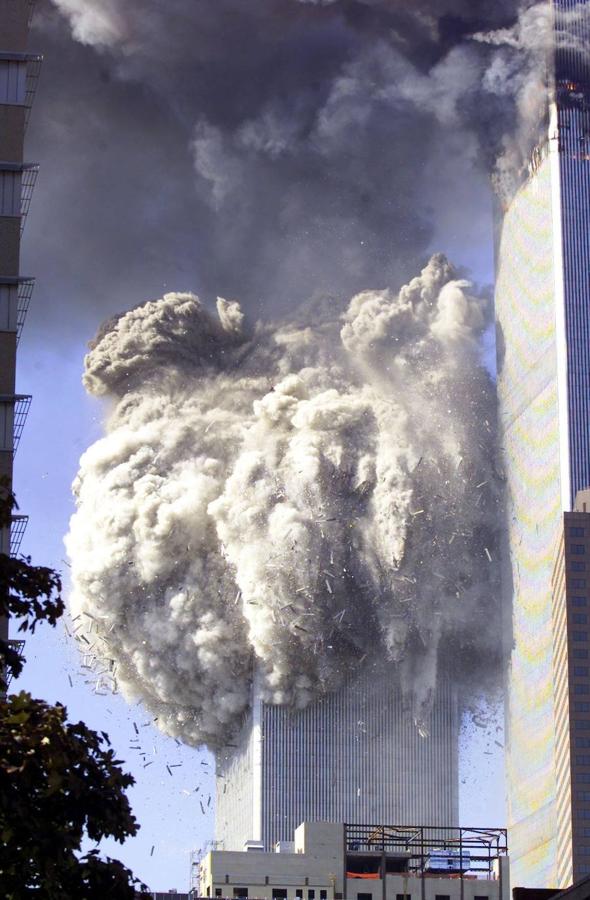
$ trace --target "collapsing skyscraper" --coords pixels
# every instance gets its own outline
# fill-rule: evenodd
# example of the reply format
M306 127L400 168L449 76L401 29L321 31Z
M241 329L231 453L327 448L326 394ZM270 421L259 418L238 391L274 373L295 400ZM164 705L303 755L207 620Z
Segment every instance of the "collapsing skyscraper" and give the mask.
M508 525L511 563L506 572L507 595L513 603L513 644L508 690L508 756L509 818L513 885L548 886L568 880L559 863L559 836L561 832L557 744L556 709L565 701L554 684L553 655L560 625L552 616L551 581L564 512L572 509L577 491L590 484L590 92L587 58L590 38L590 4L571 0L553 0L555 32L547 132L533 155L530 177L506 210L498 246L496 308L498 327L498 380L501 434L508 479ZM557 39L564 22L571 40ZM590 855L590 831L589 835L581 849ZM581 590L586 588L586 577L579 576ZM577 725L574 715L571 726L575 737Z
M418 822L430 825L452 825L458 822L458 737L460 721L456 691L445 678L440 679L427 733L416 726L389 671L368 666L362 675L301 711L264 703L255 683L252 707L234 744L221 749L216 755L217 779L216 839L220 849L242 850L248 840L262 843L266 849L273 849L278 842L291 840L294 829L305 819L341 822Z

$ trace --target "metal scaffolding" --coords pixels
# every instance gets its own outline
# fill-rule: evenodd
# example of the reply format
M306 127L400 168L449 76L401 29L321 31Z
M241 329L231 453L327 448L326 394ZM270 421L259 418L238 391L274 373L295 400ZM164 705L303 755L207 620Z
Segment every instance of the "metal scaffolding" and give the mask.
M29 210L33 192L40 167L36 164L23 164L22 169L21 192L21 234L22 234Z
M11 518L10 541L10 555L13 559L18 555L24 534L28 523L29 517L25 515L12 515Z
M17 343L19 342L26 318L35 283L35 278L19 278L18 283L17 325Z
M26 66L26 74L24 88L24 95L21 103L15 104L25 107L25 131L28 124L29 114L35 98L38 83L43 60L43 56L39 54L24 53L0 51L0 62L3 61L20 65Z
M34 55L30 54L27 59L27 75L26 79L25 106L26 110L25 115L25 131L28 125L31 109L33 105L39 79L43 58L41 55Z
M383 857L385 867L388 855L405 859L408 873L424 878L428 875L430 861L437 855L446 852L452 864L448 874L462 878L468 870L471 878L495 878L497 861L508 855L507 829L489 828L453 828L438 826L394 826L345 824L345 842L347 854L360 856L367 855L377 858Z
M12 287L16 287L17 293L16 313L15 324L17 335L17 344L20 339L25 322L31 299L35 284L35 279L30 277L6 276L0 275L0 285Z
M30 408L32 400L32 395L15 395L14 400L14 414L13 437L13 453L16 453L20 439Z

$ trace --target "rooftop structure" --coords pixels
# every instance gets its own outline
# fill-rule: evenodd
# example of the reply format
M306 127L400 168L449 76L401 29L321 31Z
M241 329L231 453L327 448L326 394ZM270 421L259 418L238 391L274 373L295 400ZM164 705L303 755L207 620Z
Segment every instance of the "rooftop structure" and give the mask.
M212 850L203 857L196 868L197 880L194 890L209 898L242 898L268 900L418 900L509 900L506 832L501 829L442 828L418 826L395 826L310 822L305 822L296 829L291 841L278 843L274 852L266 852L253 842L242 852Z

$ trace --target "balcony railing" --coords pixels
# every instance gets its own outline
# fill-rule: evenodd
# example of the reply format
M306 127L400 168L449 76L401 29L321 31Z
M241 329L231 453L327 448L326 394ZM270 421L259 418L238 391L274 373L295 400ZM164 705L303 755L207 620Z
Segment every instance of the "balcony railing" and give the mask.
M10 555L14 558L18 555L24 534L28 523L29 517L25 515L13 515L11 518L10 541Z

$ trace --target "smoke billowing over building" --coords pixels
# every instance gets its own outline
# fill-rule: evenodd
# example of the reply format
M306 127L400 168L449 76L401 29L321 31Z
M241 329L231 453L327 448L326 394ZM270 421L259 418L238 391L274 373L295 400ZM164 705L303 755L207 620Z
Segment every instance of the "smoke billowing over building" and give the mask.
M316 698L339 687L371 656L394 663L411 718L419 725L429 717L442 653L457 684L477 692L497 668L498 634L487 626L497 594L495 555L498 492L494 440L494 391L480 360L479 344L489 304L438 255L402 291L365 291L339 311L332 302L301 312L299 321L248 326L237 303L218 300L218 316L212 316L193 295L168 295L106 324L87 357L85 382L90 392L111 398L108 434L84 455L76 487L78 507L67 542L72 561L72 610L91 622L96 654L116 661L110 673L127 694L141 698L164 730L191 743L224 746L249 708L253 667L259 671L262 700L302 710Z
M515 291L522 273L511 271L523 238L519 208L545 222L538 264L524 288L551 296L552 273L542 273L554 247L546 217L551 170L537 155L538 174L516 197L530 154L546 127L547 51L556 43L580 56L577 7L553 10L547 2L384 2L368 0L315 3L279 0L174 3L174 16L158 2L57 0L77 40L95 48L106 77L151 100L137 140L152 161L151 131L163 159L185 146L195 198L182 182L183 216L167 215L160 239L170 255L185 244L194 221L199 294L173 291L106 322L87 356L85 387L108 403L105 436L84 454L75 488L78 507L68 539L73 581L72 604L107 680L151 709L163 730L193 744L225 749L258 710L286 734L287 721L333 703L374 659L387 661L394 674L392 722L401 710L425 758L428 726L453 712L456 693L463 704L498 685L501 673L497 535L501 472L496 461L495 389L481 362L481 344L489 319L490 299L431 245L460 220L460 234L471 235L470 198L490 177L507 208L499 297ZM130 252L112 255L119 295L124 297ZM129 234L141 235L141 220L162 221L151 207ZM170 114L165 128L152 128L163 106ZM151 161L140 182L152 186L156 169ZM452 699L438 704L447 678Z

